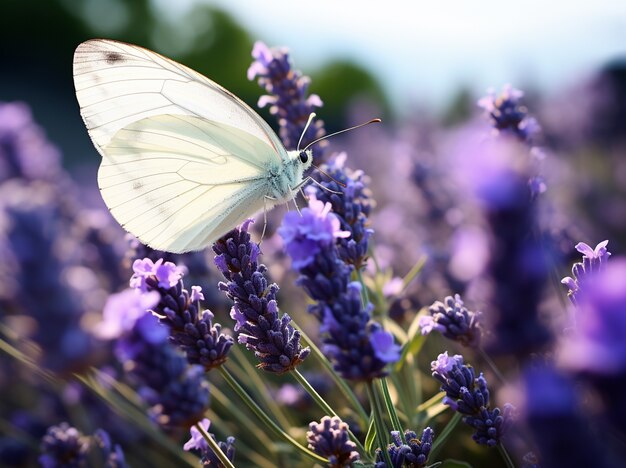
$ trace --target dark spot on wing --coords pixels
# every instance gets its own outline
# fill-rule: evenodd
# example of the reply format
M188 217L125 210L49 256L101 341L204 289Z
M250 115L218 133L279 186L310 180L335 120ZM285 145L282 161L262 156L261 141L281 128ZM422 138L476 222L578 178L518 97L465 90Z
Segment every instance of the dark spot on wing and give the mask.
M123 57L120 53L116 52L106 52L105 55L105 59L108 64L112 65L118 62L120 62L125 61Z
M134 190L139 190L143 187L143 183L139 181L134 181L132 187Z

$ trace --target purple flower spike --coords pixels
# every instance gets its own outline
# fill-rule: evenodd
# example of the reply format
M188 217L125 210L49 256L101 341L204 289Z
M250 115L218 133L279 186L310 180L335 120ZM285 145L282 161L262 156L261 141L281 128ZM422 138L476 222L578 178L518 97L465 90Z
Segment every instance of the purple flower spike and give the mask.
M323 105L321 99L316 95L307 96L310 79L292 67L287 50L278 48L270 49L264 43L257 41L254 46L252 53L254 61L249 68L247 75L249 80L257 79L258 84L269 94L259 98L258 107L270 106L270 113L276 116L280 127L279 134L286 148L292 150L296 148L310 114ZM308 128L302 140L302 147L325 134L322 120L315 120ZM315 164L323 156L323 149L327 142L323 141L312 147Z
M334 417L324 416L319 423L311 422L307 434L308 447L319 455L328 458L329 462L328 466L335 468L351 466L355 462L361 458L356 450L356 444L349 439L348 425L338 417Z
M339 258L335 240L345 238L345 232L340 230L336 216L328 210L328 206L313 197L309 200L310 206L302 209L302 216L286 216L279 231L285 242L286 251L292 256L292 266L300 272L297 282L316 303L307 309L319 320L324 352L333 363L335 370L343 377L350 380L369 380L386 375L384 370L386 365L399 359L399 352L390 335L386 335L379 324L372 321L370 314L373 307L370 303L364 308L361 301L361 284L349 281L352 267ZM304 251L302 245L311 245L310 250Z
M420 468L427 466L428 458L434 438L434 432L430 427L426 427L423 432L420 439L414 431L408 430L404 433L406 444L403 443L399 431L392 431L391 436L393 443L389 444L387 448L392 464L392 468L401 468L405 467ZM385 468L387 467L380 449L378 448L375 468Z
M185 269L170 262L163 262L161 258L155 262L148 258L136 260L133 266L135 271L130 283L140 290L153 294L158 292L159 300L151 309L162 324L167 326L170 332L170 342L179 347L184 351L190 364L201 364L207 371L223 364L234 342L232 338L228 335L221 333L221 325L217 323L213 324L214 314L207 310L200 313L199 308L199 301L205 299L200 286L192 286L191 295L184 287L182 276Z
M419 323L420 328L423 335L429 334L432 330L438 330L444 337L460 342L463 346L476 347L480 344L481 330L479 324L481 313L468 311L460 297L457 293L454 297L450 296L446 297L443 302L437 301L429 307L430 316L421 317Z
M528 115L528 109L520 103L524 93L508 84L504 86L502 91L498 96L494 90L489 90L488 95L482 98L478 102L478 106L484 109L488 114L495 129L501 132L508 132L513 134L521 140L528 142L540 131L540 127L535 119Z
M626 376L626 295L624 280L626 276L626 260L619 257L604 267L600 262L600 257L594 257L595 268L602 266L602 271L592 273L593 281L589 281L590 274L586 273L584 285L576 294L577 311L576 316L576 325L571 333L562 340L559 355L559 363L568 369L579 373L604 376ZM603 259L609 252L605 252Z
M211 246L216 254L215 262L227 281L219 284L219 288L234 302L230 315L236 322L235 331L239 332L238 341L246 344L246 348L253 351L260 362L259 367L265 370L279 374L293 370L309 355L310 347L302 348L300 341L301 334L290 325L291 318L286 314L280 317L276 300L277 284L268 284L265 274L268 268L257 263L259 252L259 246L251 241L248 229L251 220L247 220L240 228L232 230Z
M464 415L463 421L477 430L472 437L478 444L490 446L494 446L498 444L511 425L514 418L514 407L509 404L504 405L503 410L490 407L490 395L485 378L482 373L476 378L473 367L463 363L463 356L457 355L450 358L446 352L439 355L436 361L431 362L432 376L442 383L441 390L447 393L442 402L448 405L454 410Z
M332 211L340 222L340 228L345 234L338 236L337 245L339 256L343 261L357 269L364 267L367 260L368 242L373 230L367 227L368 223L368 218L373 202L370 198L365 181L365 177L362 171L349 171L344 166L346 154L342 152L329 163L324 165L322 169L331 176L330 180L322 180L321 184L325 189L318 186L310 188L319 200L332 206Z
M87 458L87 454L89 450L89 439L75 428L71 427L68 423L64 422L56 426L51 426L43 438L41 444L41 450L42 454L39 458L39 462L43 468L55 468L61 466L86 466Z
M584 289L591 288L590 284L597 273L603 271L606 267L608 259L611 254L607 248L609 240L605 240L596 245L595 250L587 244L583 242L579 242L575 247L577 251L583 254L583 260L574 264L572 268L572 273L573 277L564 277L561 281L568 289L568 297L573 304L577 306L579 293Z

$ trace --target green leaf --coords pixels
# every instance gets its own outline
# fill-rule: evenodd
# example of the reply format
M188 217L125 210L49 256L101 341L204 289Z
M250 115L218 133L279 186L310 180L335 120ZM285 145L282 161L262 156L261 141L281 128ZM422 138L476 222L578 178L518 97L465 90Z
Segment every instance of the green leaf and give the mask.
M414 318L408 330L407 334L408 340L404 343L400 359L394 366L394 370L398 372L401 370L409 355L415 355L419 352L425 341L426 336L421 334L419 328L419 319L428 312L424 307Z
M376 444L376 430L373 416L370 416L369 423L364 445L367 452L373 454L374 452L374 448Z

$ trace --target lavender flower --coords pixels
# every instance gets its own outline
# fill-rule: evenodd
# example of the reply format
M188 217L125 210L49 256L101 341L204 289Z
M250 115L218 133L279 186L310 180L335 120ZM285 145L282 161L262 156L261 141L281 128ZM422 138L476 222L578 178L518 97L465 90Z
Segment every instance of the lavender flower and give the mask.
M123 365L128 377L138 388L138 393L150 408L150 416L160 425L167 429L177 426L183 426L197 420L209 404L209 394L208 385L203 378L203 368L199 366L188 366L185 359L168 343L169 332L167 328L159 323L157 318L148 312L141 315L137 314L137 293L124 292L114 296L107 302L103 316L108 317L118 317L123 324L119 326L108 325L105 329L117 329L121 333L115 344L115 352L118 359ZM149 300L153 302L159 299L153 295ZM131 316L125 316L128 310Z
M42 454L39 458L39 462L43 468L72 467L87 467L87 454L89 450L89 440L80 432L76 428L72 427L66 422L63 422L57 426L51 426L41 441L41 450Z
M478 101L478 105L486 111L496 132L514 135L520 141L530 147L529 155L533 163L538 167L545 156L544 152L534 143L541 131L539 124L534 117L529 116L527 108L520 103L524 93L514 88L510 85L505 85L501 94L497 97L494 91L490 90L488 95ZM528 178L528 187L533 198L542 193L547 189L544 179L541 175L536 174Z
M212 248L216 255L215 262L227 281L219 283L219 287L234 303L231 312L231 317L236 320L235 331L239 331L238 342L246 344L246 348L253 351L260 362L259 367L265 370L279 374L293 370L309 355L310 347L302 348L300 341L301 334L290 325L291 319L286 313L280 318L276 298L278 287L275 283L269 285L265 276L267 269L264 265L256 263L260 252L258 245L251 241L248 228L252 220L247 220L242 226L231 231L213 244Z
M200 452L202 466L223 467L223 465L217 456L208 444L199 430L194 425L190 429L191 438L184 444L183 449L187 451L195 450ZM215 435L209 432L209 436L216 441L221 450L231 462L234 461L235 453L235 438L231 436L227 438L226 442L217 442ZM207 433L211 423L210 419L205 418L198 423Z
M0 102L0 183L13 178L18 178L28 181L53 181L62 173L61 156L57 148L52 145L45 137L44 131L33 121L30 109L26 104L20 102L4 103Z
M514 407L509 404L505 404L502 411L498 408L491 409L489 405L490 396L486 381L482 373L476 379L474 370L471 366L464 364L462 355L455 355L451 359L445 351L438 356L437 360L431 363L432 374L434 378L441 382L441 390L447 392L442 402L448 405L454 410L464 415L463 421L476 429L472 437L479 444L492 447L498 444L511 425L513 420Z
M370 198L365 181L364 173L360 171L349 172L344 166L347 154L341 153L334 158L331 162L323 166L323 170L331 176L331 180L324 180L319 184L326 189L314 185L310 189L315 191L316 198L322 202L329 202L333 212L340 222L340 229L349 235L337 236L337 247L340 258L348 264L352 265L357 269L364 267L367 259L368 249L368 240L373 233L372 229L366 227L373 202Z
M97 430L93 437L86 436L65 421L58 425L49 427L41 442L41 450L42 454L39 458L39 463L45 468L74 467L88 467L95 460L99 461L98 466L103 466L107 468L126 468L124 453L119 445L112 446L111 440L107 432L101 429ZM93 450L96 446L100 449L98 454Z
M350 281L351 266L346 265L338 256L334 238L345 236L345 232L339 229L339 220L330 211L330 204L321 202L311 193L308 207L302 210L302 217L296 213L287 213L279 230L285 244L286 251L292 256L294 266L301 275L296 282L318 303L311 305L308 309L321 323L323 350L333 363L335 368L344 378L352 380L368 380L386 375L384 369L387 363L396 361L399 357L399 348L381 327L370 319L372 304L362 307L360 283Z
M257 79L258 84L269 94L259 98L258 104L260 108L270 105L270 113L277 117L280 128L279 134L287 149L295 149L310 115L316 108L324 105L318 95L313 94L307 97L308 87L311 80L293 68L286 49L269 49L264 43L257 41L253 47L252 55L255 60L248 69L247 75L249 80ZM302 140L302 147L325 134L323 121L317 120L310 125ZM323 141L312 147L314 162L319 161L323 154L323 149L327 142Z
M107 468L126 468L127 466L123 452L119 444L113 445L109 435L106 431L100 429L95 432L94 438L100 449L104 460L104 466Z
M542 468L558 468L564 466L581 466L608 467L606 446L591 429L588 416L581 413L579 397L576 393L576 382L550 365L537 365L524 370L523 381L526 402L523 414L538 450L539 461Z
M608 258L611 254L607 249L608 239L596 245L594 250L587 244L583 242L579 242L575 247L577 251L583 254L583 261L575 263L572 268L572 273L573 277L564 277L561 281L568 289L568 297L574 305L577 305L577 297L582 287L585 288L587 284L596 273L604 270L606 266Z
M57 372L70 372L79 371L90 364L89 360L96 347L95 339L80 325L84 310L80 292L66 281L67 275L77 264L66 259L60 252L63 247L73 247L74 240L62 222L60 208L55 202L57 195L53 186L44 184L27 184L17 179L0 184L0 254L3 259L0 269L0 302L5 310L27 315L34 319L35 325L31 338L42 348L41 361L43 366Z
M464 139L464 160L459 160L458 165L466 170L459 173L459 182L467 184L478 200L490 232L490 257L486 266L486 272L493 282L485 318L492 332L484 344L488 352L496 354L514 354L521 357L540 350L550 341L551 336L539 317L539 306L548 277L547 252L543 244L550 244L540 229L538 217L538 207L528 189L528 174L525 170L524 158L518 145L502 140L485 141L473 134L473 138Z
M493 89L488 91L488 95L482 98L478 101L478 105L487 112L495 129L500 132L506 132L514 135L521 140L529 143L533 138L541 130L536 120L528 114L528 109L520 103L524 93L508 84L503 87L502 91L498 96Z
M349 439L348 425L338 417L324 416L319 423L311 422L307 434L308 447L317 454L326 458L329 460L328 466L335 468L350 466L360 458L359 454L356 450L356 444Z
M135 260L148 258L154 262L162 259L164 263L169 262L173 263L184 269L187 284L193 284L200 285L203 289L208 301L216 310L219 305L220 311L225 305L225 301L220 293L213 286L216 280L216 272L210 268L209 255L208 250L187 252L182 254L175 254L163 251L156 250L143 244L135 237L131 234L127 233L125 237L127 248L122 262L125 268L132 269L132 265Z
M626 308L626 291L623 286L626 272L626 260L618 258L594 274L592 288L588 282L578 293L577 302L576 326L572 332L562 340L558 356L560 364L570 370L586 374L603 375L626 375ZM595 266L600 267L601 259L596 257ZM585 280L589 280L589 273L586 273Z
M467 309L461 299L460 295L457 294L453 297L448 295L443 302L437 301L429 307L429 311L430 315L421 317L419 321L420 330L423 335L429 334L433 330L437 330L444 336L450 339L460 342L463 346L474 347L478 347L481 336L480 320L481 312L472 312Z
M428 456L432 447L434 436L434 432L429 426L424 430L420 439L415 432L408 430L404 432L406 444L403 443L399 431L392 431L391 435L393 443L388 445L387 449L392 463L392 468L401 468L405 467L416 468L421 468L427 466ZM375 465L376 468L384 468L387 466L379 449L377 452L377 461Z
M136 260L133 265L134 273L131 279L131 285L141 291L158 292L160 300L152 310L158 316L161 323L167 326L170 331L170 341L184 351L190 364L201 364L207 371L223 364L234 342L231 336L221 333L221 324L213 324L214 314L208 310L203 311L199 316L198 309L199 301L204 299L201 288L193 285L191 295L184 287L182 277L184 269L170 262L164 262L160 259L154 262L148 258L141 260Z

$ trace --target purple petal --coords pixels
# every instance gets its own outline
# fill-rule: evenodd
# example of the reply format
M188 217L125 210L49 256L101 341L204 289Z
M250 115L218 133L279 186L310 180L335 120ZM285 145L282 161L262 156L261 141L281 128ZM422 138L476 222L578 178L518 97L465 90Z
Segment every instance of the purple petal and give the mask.
M388 363L392 363L397 362L400 358L400 353L401 347L394 342L393 334L383 330L374 331L370 336L370 340L376 356L382 361Z

